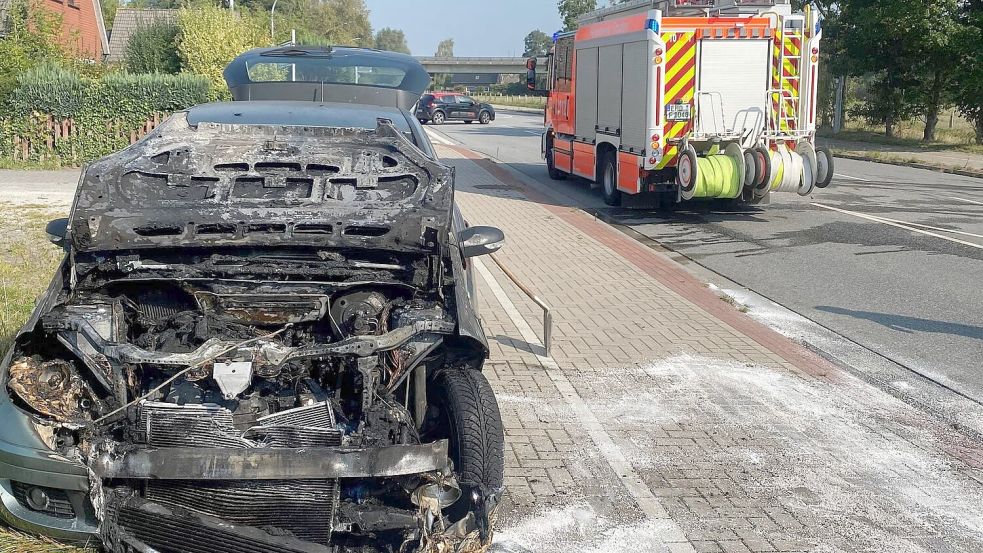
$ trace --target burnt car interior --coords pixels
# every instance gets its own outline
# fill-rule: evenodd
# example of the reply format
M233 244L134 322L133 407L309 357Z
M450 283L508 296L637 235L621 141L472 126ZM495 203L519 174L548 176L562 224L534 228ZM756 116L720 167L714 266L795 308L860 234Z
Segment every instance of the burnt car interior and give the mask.
M505 237L489 227L458 228L453 211L453 170L418 149L391 117L380 116L373 127L255 123L265 106L248 102L198 107L171 117L141 142L86 168L69 219L51 223L47 232L68 254L43 301L15 341L0 383L52 452L83 464L90 478L86 510L98 521L99 537L107 550L176 552L483 551L490 545L493 515L503 484L502 426L493 394L480 370L488 349L472 302L466 258L497 251ZM291 107L301 120L305 109L325 111L325 106Z

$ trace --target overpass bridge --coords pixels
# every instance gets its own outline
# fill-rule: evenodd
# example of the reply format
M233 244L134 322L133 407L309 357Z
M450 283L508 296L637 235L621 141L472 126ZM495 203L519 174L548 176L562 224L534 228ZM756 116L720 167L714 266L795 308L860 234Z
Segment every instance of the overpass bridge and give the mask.
M452 74L456 73L477 74L526 74L526 58L518 57L425 57L417 56L416 58L430 74ZM544 64L546 58L539 58L539 64Z

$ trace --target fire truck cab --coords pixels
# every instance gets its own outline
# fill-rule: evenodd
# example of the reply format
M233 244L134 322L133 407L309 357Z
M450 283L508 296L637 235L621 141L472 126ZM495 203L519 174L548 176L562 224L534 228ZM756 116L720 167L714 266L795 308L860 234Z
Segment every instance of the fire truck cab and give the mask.
M585 14L575 31L557 33L547 63L546 86L548 93L542 149L551 179L579 176L600 185L606 204L619 206L623 195L655 194L662 204L705 198L766 204L772 192L797 192L803 196L828 185L833 173L831 152L815 147L817 85L821 22L815 12L793 13L788 0L639 0ZM535 83L536 60L529 60L529 79Z

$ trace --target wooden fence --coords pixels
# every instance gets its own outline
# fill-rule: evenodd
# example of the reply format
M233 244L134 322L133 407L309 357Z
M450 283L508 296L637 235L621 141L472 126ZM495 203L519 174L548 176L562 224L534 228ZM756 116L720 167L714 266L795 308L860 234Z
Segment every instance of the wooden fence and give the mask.
M49 114L44 121L45 129L40 139L44 144L43 148L37 138L13 136L13 143L12 156L14 161L30 161L32 152L41 151L40 159L44 160L53 156L59 144L68 142L70 146L70 155L74 160L78 154L75 139L81 131L73 118L59 119ZM122 142L127 140L129 144L135 143L153 130L166 118L167 114L161 113L154 113L135 129L119 122L106 122L106 133Z

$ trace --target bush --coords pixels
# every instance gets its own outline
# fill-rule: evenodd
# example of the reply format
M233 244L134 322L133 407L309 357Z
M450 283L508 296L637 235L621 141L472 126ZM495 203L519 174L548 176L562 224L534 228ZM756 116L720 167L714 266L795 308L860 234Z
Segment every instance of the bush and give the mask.
M97 80L84 78L69 70L49 65L24 73L9 97L10 114L0 121L0 162L13 162L14 136L29 143L26 159L19 162L43 162L47 165L79 165L126 147L130 142L131 133L140 129L150 118L186 108L207 101L209 94L209 83L204 77L184 74L176 75L152 74L135 75L123 74L109 74ZM55 140L48 126L52 116L56 123L71 118L73 131L70 136Z
M176 41L179 31L178 25L157 21L149 25L138 29L133 33L127 44L124 59L124 63L127 70L132 73L157 73L174 74L179 72L181 67L181 61L178 55Z
M266 26L260 24L260 20L247 12L237 13L218 7L212 6L192 9L182 9L179 14L179 23L180 31L177 39L178 51L183 71L207 77L211 85L211 99L230 99L230 93L224 81L223 72L226 66L238 55L247 50L270 43Z

